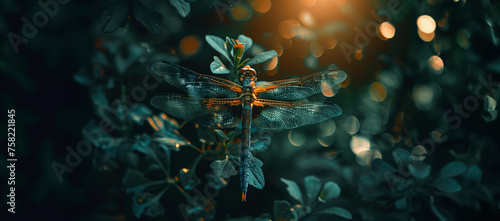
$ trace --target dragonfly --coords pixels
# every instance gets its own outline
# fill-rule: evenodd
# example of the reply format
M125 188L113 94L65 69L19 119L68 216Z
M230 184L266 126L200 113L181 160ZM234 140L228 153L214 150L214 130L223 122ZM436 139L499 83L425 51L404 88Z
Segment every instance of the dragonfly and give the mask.
M331 102L307 101L298 101L311 96L331 89L346 79L347 75L343 71L337 70L322 71L302 78L280 80L260 84L256 87L257 73L251 66L245 66L240 69L237 76L240 84L229 80L199 73L178 65L165 61L155 61L151 67L152 71L163 78L169 84L187 93L187 95L175 94L161 94L154 96L151 100L151 105L173 116L199 125L204 127L220 129L227 128L233 128L241 124L242 130L242 135L240 163L240 184L242 196L242 201L246 201L250 172L250 160L252 156L250 150L252 125L265 129L279 130L296 128L306 125L318 123L332 118L341 115L342 111L339 106Z

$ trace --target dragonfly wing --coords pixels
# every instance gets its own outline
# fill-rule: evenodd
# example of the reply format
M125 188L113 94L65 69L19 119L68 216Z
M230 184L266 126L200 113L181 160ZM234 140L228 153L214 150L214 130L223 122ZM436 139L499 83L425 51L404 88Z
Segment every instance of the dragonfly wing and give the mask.
M224 97L237 97L237 93L242 91L241 86L233 82L228 80L207 75L200 74L178 65L165 61L157 61L150 66L152 70L170 84L186 92L191 95L198 97L213 97L217 98Z
M339 116L342 112L341 108L336 104L329 102L288 102L258 99L254 102L259 103L264 106L253 106L257 110L262 108L259 115L253 118L253 124L264 129L293 129L305 125L318 123L334 117Z
M258 97L262 99L268 99L288 101L298 100L299 99L308 97L321 92L329 90L345 80L347 76L344 71L336 70L331 70L327 71L319 72L318 73L304 77L295 79L289 79L270 82L257 86L254 90L254 92L258 93Z
M205 127L214 128L230 128L235 127L240 124L241 120L238 116L238 113L235 107L241 106L241 100L237 98L200 98L175 94L163 94L155 96L151 100L151 105L175 117L195 123Z

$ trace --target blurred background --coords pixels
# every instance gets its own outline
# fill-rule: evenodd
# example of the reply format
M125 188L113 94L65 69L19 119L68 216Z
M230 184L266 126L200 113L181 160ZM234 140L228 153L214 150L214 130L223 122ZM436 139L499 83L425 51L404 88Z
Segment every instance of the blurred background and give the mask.
M7 131L7 109L16 109L16 214L4 214L10 221L26 217L59 220L318 220L498 220L500 216L498 113L497 103L500 96L500 55L499 51L500 5L497 1L435 0L391 0L383 1L339 0L239 0L171 0L43 1L1 1L0 6L0 30L2 37L0 52L2 124L3 131ZM239 175L224 180L228 183L216 188L216 194L200 197L177 179L191 167L192 174L201 179L200 190L214 183L207 176L216 157L207 157L187 144L198 147L221 145L205 140L205 131L188 122L179 129L182 120L164 116L149 104L150 97L163 92L180 92L164 82L152 89L140 90L135 88L155 83L147 68L156 60L168 60L200 73L212 74L211 64L214 56L223 57L206 40L207 35L236 39L241 35L251 38L254 44L243 56L250 58L264 51L276 50L276 56L255 67L259 73L258 80L269 81L305 76L324 70L339 69L347 72L348 78L337 87L309 99L333 101L343 109L343 115L318 124L284 131L260 131L267 150L253 154L263 162L262 170L266 183L262 190L250 187L247 203L240 203ZM160 177L149 173L152 158L167 164L173 175L166 182L177 186L167 190L140 192L132 182ZM140 141L154 139L158 126L178 131L180 146L168 141L156 145L152 156ZM103 137L107 142L95 142L81 134L98 126L101 119L110 119L118 129ZM92 151L72 166L67 164L69 149L75 150L83 140L93 144ZM2 179L8 179L6 151L0 162ZM8 185L2 185L2 195L9 195ZM151 204L142 204L148 197L157 201ZM193 203L192 197L203 199L203 204ZM168 152L155 156L166 145ZM9 208L2 202L2 213ZM145 175L132 174L132 169Z

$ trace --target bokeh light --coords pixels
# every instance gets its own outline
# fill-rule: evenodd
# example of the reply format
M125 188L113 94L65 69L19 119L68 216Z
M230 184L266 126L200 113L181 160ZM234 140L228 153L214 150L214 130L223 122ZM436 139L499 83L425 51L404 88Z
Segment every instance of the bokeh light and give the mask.
M410 154L410 158L415 161L423 161L426 157L427 155L427 151L423 146L419 145L413 148Z
M307 7L312 7L316 4L317 0L300 0L303 5Z
M315 19L311 13L310 11L306 10L302 10L299 14L299 18L302 24L309 27L314 26L316 23Z
M433 18L427 15L422 15L417 19L417 23L418 29L422 32L426 34L429 34L434 32L436 28L436 23Z
M273 58L264 64L264 65L263 69L267 71L272 70L276 68L278 64L278 59L277 57L273 57Z
M272 4L270 0L250 0L249 3L253 10L254 10L259 13L264 13L268 12L271 8Z
M201 44L201 43L200 39L196 36L192 35L190 35L185 37L181 40L180 45L179 47L181 52L185 55L190 56L195 54L199 51Z
M363 49L362 47L358 47L355 52L354 54L354 58L358 60L361 60L363 57Z
M325 48L328 49L332 49L336 47L337 43L337 38L335 36L331 35L326 35L323 39L322 37L322 42Z
M365 151L370 150L370 146L371 146L369 139L367 137L358 135L354 135L356 136L353 136L350 142L350 146L353 153L357 155L362 152Z
M330 136L334 134L336 130L336 126L335 122L331 119L327 119L329 120L324 121L319 124L318 125L320 131L320 135L325 136Z
M293 19L289 19L279 23L278 28L278 32L281 36L282 37L288 39L292 38L300 34L301 28L301 26L299 22Z
M324 147L328 147L333 144L335 140L335 136L330 136L326 137L322 136L318 136L317 139L319 144Z
M252 13L251 8L250 8L245 4L236 4L238 5L233 5L233 7L231 9L230 14L231 18L237 21L245 21L249 20L252 16Z
M382 159L382 155L381 155L380 151L376 150L366 150L356 154L356 162L361 165L370 166L372 161L375 159Z
M434 55L428 59L428 65L431 71L436 74L440 74L443 72L444 66L443 60L438 56Z
M354 116L349 116L351 117L347 117L344 122L344 130L348 133L352 135L358 132L360 127L360 123L358 119Z
M422 110L429 110L434 106L435 102L439 96L440 92L440 87L437 85L433 83L429 84L420 84L415 86L413 90L412 96L416 107Z
M369 93L372 100L379 102L383 101L386 99L387 93L386 89L384 85L378 82L374 82L370 85L369 89Z
M428 42L429 42L433 40L435 36L435 33L434 32L430 33L426 33L422 32L419 28L418 33L419 36L423 41Z
M324 49L322 45L318 42L317 41L313 41L312 43L311 41L310 48L311 54L316 57L320 57L323 53Z
M297 146L301 146L305 143L306 139L306 137L304 133L302 132L300 128L296 129L293 129L289 131L288 136L289 141L292 145Z
M393 24L387 21L380 24L377 29L377 33L380 39L384 40L384 41L392 38L395 36L396 30Z

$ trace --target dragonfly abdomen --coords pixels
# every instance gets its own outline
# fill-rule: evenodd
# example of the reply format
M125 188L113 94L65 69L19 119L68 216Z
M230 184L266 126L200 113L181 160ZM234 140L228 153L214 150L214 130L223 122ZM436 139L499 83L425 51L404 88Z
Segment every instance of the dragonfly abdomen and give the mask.
M248 187L250 172L250 161L251 155L250 150L251 130L252 108L251 104L244 104L242 109L242 145L241 150L240 173L240 183L242 195L242 201L246 201L246 195Z

